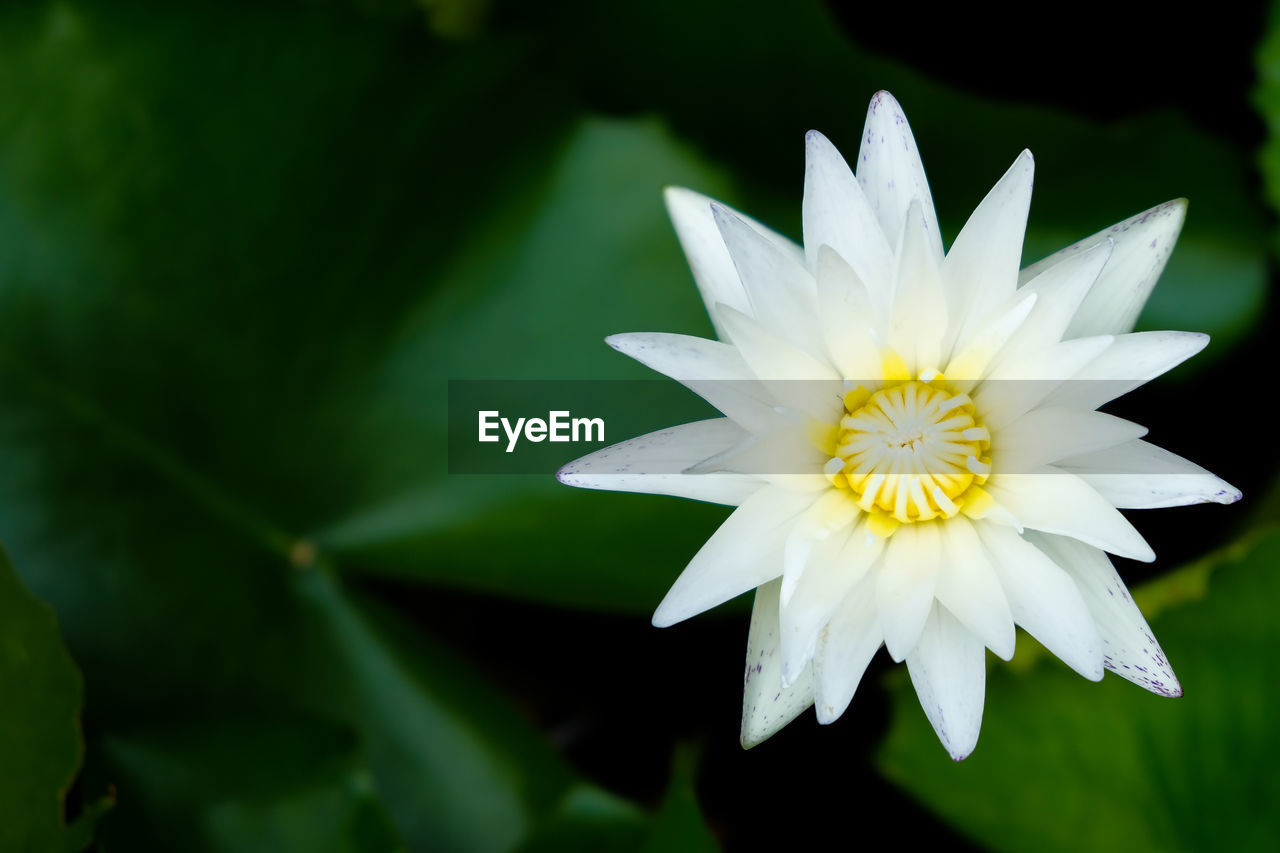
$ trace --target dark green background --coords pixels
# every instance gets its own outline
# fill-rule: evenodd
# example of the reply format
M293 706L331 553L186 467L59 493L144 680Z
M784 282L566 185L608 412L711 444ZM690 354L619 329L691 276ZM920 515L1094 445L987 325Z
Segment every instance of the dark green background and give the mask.
M378 0L242 3L69 0L0 6L0 537L13 563L0 563L0 850L700 850L830 842L852 848L889 832L897 842L999 850L1267 849L1277 844L1276 701L1277 502L1268 497L1279 457L1263 408L1275 359L1270 289L1280 151L1268 141L1280 117L1280 40L1267 36L1262 5L1182 19L1149 9L1060 10L1060 19L758 0L618 4ZM1150 422L1152 437L1244 488L1246 504L1144 513L1136 521L1161 555L1153 566L1123 565L1187 691L1183 701L1162 700L1110 676L1099 686L1074 677L1023 637L1014 663L992 665L983 735L973 758L955 767L937 744L902 673L879 662L844 719L821 730L807 715L750 753L736 744L747 614L739 602L664 632L648 626L651 608L727 511L669 498L570 491L546 476L448 477L445 444L448 379L648 379L601 340L618 331L710 332L660 199L663 185L685 185L729 202L798 238L804 131L816 126L852 156L871 94L891 89L910 115L948 237L1024 146L1038 159L1026 262L1170 197L1190 197L1189 222L1140 325L1206 331L1215 339L1204 355L1114 410L1143 422L1151 411L1189 413Z

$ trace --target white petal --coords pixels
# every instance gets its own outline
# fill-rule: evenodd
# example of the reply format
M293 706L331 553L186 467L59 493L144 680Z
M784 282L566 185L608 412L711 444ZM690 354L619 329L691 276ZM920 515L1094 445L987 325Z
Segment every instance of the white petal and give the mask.
M1128 520L1109 502L1078 477L1066 471L1047 466L1033 473L994 475L984 486L993 498L1026 528L1073 537L1118 555L1145 562L1154 560L1154 552Z
M963 349L955 353L945 367L945 373L958 390L966 391L973 387L975 382L987 376L1006 348L1030 316L1038 299L1035 293L1017 294L1009 309L994 314L988 324L969 338ZM1043 349L1036 354L1043 354Z
M1151 209L1083 240L1028 267L1022 273L1022 281L1028 281L1058 263L1085 249L1111 239L1116 244L1111 258L1076 314L1067 332L1067 337L1081 337L1102 334L1122 334L1132 330L1150 293L1169 258L1185 218L1186 199L1177 199Z
M1093 616L1103 645L1104 666L1130 681L1160 695L1175 697L1182 695L1182 689L1160 646L1116 571L1104 552L1069 538L1040 534L1029 534L1027 539L1047 554L1073 578Z
M729 307L722 314L731 339L754 374L762 379L803 380L836 380L840 378L831 366L792 346L743 313Z
M1099 681L1103 675L1101 643L1093 618L1072 578L1049 557L1010 528L990 523L978 523L977 528L988 550L1009 602L1015 621L1062 661L1086 678Z
M882 643L883 636L877 621L873 578L865 576L845 597L819 638L814 660L814 699L819 723L828 724L839 718L848 707L867 667Z
M652 623L659 628L669 626L716 606L781 575L783 547L792 522L814 499L811 494L796 494L771 485L756 492L739 506L701 548L673 585L655 612Z
M1197 333L1170 331L1151 331L1116 336L1110 346L1087 364L1068 382L1055 392L1050 404L1077 408L1096 408L1161 375L1201 351L1209 343L1209 336Z
M882 354L876 343L874 330L883 324L861 280L842 257L829 247L823 247L818 251L816 275L820 318L823 328L823 335L831 361L844 379L861 380L879 379L882 371Z
M745 313L762 326L799 349L806 350L820 346L821 337L817 314L816 284L812 275L792 254L784 251L741 218L719 204L712 204L713 215L747 294L751 309Z
M901 662L914 647L928 617L934 598L939 565L942 558L938 525L929 523L903 525L896 530L887 543L883 563L876 575L876 605L886 647L895 662Z
M856 170L858 180L892 250L896 252L898 240L908 208L913 199L920 200L935 257L942 258L942 243L935 210L918 150L906 117L897 101L888 92L880 91L872 98L864 128Z
M986 325L995 310L1009 301L1016 289L1035 166L1030 152L1024 150L975 210L953 244L942 265L942 278L951 312L951 328L944 346L944 353L963 350L971 336Z
M733 345L691 336L665 333L626 333L609 336L605 341L609 346L688 387L716 408L749 430L763 429L776 423L773 398L751 371L737 349Z
M750 748L766 740L814 703L812 667L807 667L786 687L782 686L778 624L778 591L781 581L774 581L757 588L748 640L745 675L741 743L744 748Z
M992 465L995 470L1010 473L1027 473L1048 463L1116 446L1139 438L1147 433L1147 428L1114 416L1094 411L1041 406L1000 429L997 445L992 448Z
M726 472L763 478L804 474L808 472L819 472L831 456L817 449L810 439L811 431L808 420L797 417L766 430L745 435L738 443L689 467L686 472L691 475L703 475L713 472Z
M1074 315L1103 269L1111 254L1115 243L1108 239L1093 246L1068 253L1061 260L1029 280L1019 288L1018 294L1037 295L1036 306L1000 355L1001 360L1018 361L1063 339Z
M1116 507L1132 509L1151 509L1202 503L1231 504L1241 499L1241 491L1200 466L1164 449L1146 442L1137 440L1109 449L1061 460L1055 466L1076 474Z
M914 199L905 218L903 236L899 243L898 261L889 334L889 346L903 357L913 375L941 367L941 340L947 329L947 307L939 274L937 259L933 257L920 202Z
M687 468L724 448L725 444L741 441L747 434L728 418L701 421L668 428L613 445L580 458L563 466L556 475L559 482L582 488L669 495L738 506L765 484L753 476L733 473L685 474Z
M1009 605L985 549L971 523L964 516L956 516L943 523L943 564L939 572L936 591L937 600L962 624L996 654L1006 660L1011 658L1015 650L1016 633Z
M722 306L722 320L729 335L754 374L762 380L768 393L782 405L805 413L823 423L837 423L843 410L843 383L833 367L794 347L762 327L744 314L726 306Z
M924 711L943 745L954 760L959 761L967 757L976 745L980 731L985 693L985 650L982 642L957 621L947 610L936 604L916 647L906 660L912 682Z
M1059 342L1015 364L1001 360L972 395L977 409L987 427L994 433L1041 404L1066 406L1055 394L1075 374L1112 344L1113 339L1107 336Z
M702 297L719 335L724 336L720 327L713 307L721 302L749 313L750 303L713 216L711 208L712 199L687 189L668 187L664 194L668 211ZM791 241L751 219L734 212L780 248L796 257L803 258L803 251Z
M793 527L785 546L783 579L780 602L784 613L800 581L811 562L832 562L838 557L860 511L852 495L840 489L828 489L801 516Z
M784 679L793 679L814 655L819 635L854 585L861 580L883 550L883 538L868 535L865 528L850 526L844 531L834 534L816 548L788 600L781 610L781 620Z
M869 290L875 303L887 309L892 286L893 256L886 236L861 187L841 155L824 135L810 130L806 137L806 168L802 211L803 215L804 242L809 268L817 271L820 246L827 245L845 260Z

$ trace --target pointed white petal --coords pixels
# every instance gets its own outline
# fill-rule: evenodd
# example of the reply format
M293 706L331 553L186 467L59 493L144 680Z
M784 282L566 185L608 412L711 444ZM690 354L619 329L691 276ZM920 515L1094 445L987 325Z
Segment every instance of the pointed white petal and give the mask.
M881 378L883 357L875 341L874 330L884 325L861 280L843 258L828 246L818 249L816 274L820 320L830 360L844 379L869 380Z
M943 564L939 572L936 591L937 600L967 628L998 656L1006 660L1011 658L1015 650L1016 634L1013 619L1007 600L991 565L991 561L972 524L964 516L956 516L943 523Z
M1021 325L1000 356L1001 360L1020 361L1032 353L1062 340L1077 310L1092 287L1111 255L1115 243L1109 239L1095 245L1065 254L1061 260L1029 280L1019 288L1018 294L1037 295L1036 304L1026 321Z
M727 418L700 421L668 428L613 445L580 458L563 466L556 475L559 482L582 488L669 495L737 506L765 484L754 476L734 473L688 474L682 473L693 464L721 451L727 443L739 442L747 435L742 429Z
M898 260L889 333L889 346L906 360L908 370L915 376L929 369L936 370L942 367L940 343L947 327L947 307L942 287L937 261L932 252L919 199L912 202L904 222L903 236L899 243Z
M816 284L812 275L793 255L784 251L741 218L719 204L712 204L713 215L747 294L751 309L746 313L762 326L800 350L817 350L812 354L819 355L821 337L817 314Z
M1068 382L1054 392L1050 404L1078 408L1096 408L1154 379L1201 351L1209 343L1209 336L1197 333L1170 331L1151 331L1116 336L1110 346L1087 364Z
M923 709L943 745L954 760L961 761L973 751L979 737L985 694L985 651L982 641L973 635L944 608L935 603L930 617L914 650L906 659L911 679Z
M844 259L870 291L875 302L883 308L887 307L892 283L893 257L887 238L861 187L841 155L826 137L815 130L806 135L806 165L803 204L804 242L809 268L817 271L820 246L827 245Z
M788 604L806 570L812 562L831 562L836 559L843 546L860 511L852 495L840 489L828 489L799 518L787 540L784 553L784 568L780 604L785 612L788 608Z
M861 580L882 551L884 539L867 535L865 528L850 525L846 530L833 534L816 548L781 612L781 620L784 678L793 679L814 654L820 633L854 585Z
M729 344L686 335L663 333L626 333L609 336L605 341L609 346L688 387L716 408L749 430L763 429L776 423L775 403L765 387L759 382L735 347Z
M1130 522L1109 502L1076 475L1050 466L1046 466L1036 472L1023 474L996 474L986 483L985 488L998 503L1007 510L1026 528L1073 537L1117 555L1145 562L1154 560L1154 552Z
M920 199L935 257L942 258L942 243L935 210L918 150L904 111L889 92L881 91L874 96L869 107L856 168L857 178L867 200L874 211L892 251L897 251L897 243L909 205L913 199Z
M1182 689L1160 646L1109 559L1104 552L1069 538L1033 533L1027 539L1047 554L1073 578L1093 616L1103 645L1104 667L1156 694L1172 697L1182 696Z
M1185 218L1186 199L1178 199L1158 206L1085 239L1026 268L1022 273L1022 281L1028 281L1060 262L1088 248L1110 239L1116 244L1111 258L1076 314L1067 332L1067 337L1081 337L1102 334L1122 334L1132 330L1150 293L1169 258Z
M829 724L839 718L848 707L867 667L882 643L883 636L879 628L876 611L873 573L880 571L878 567L854 586L840 603L834 615L820 635L814 661L814 698L819 724Z
M726 472L763 478L819 472L831 456L815 448L810 438L810 429L807 419L795 417L769 429L745 435L737 444L704 459L686 469L686 474L703 475L713 472Z
M1054 466L1075 473L1118 508L1137 509L1151 509L1202 503L1230 504L1242 499L1240 490L1198 465L1162 448L1144 441L1135 440L1112 448L1061 460Z
M959 390L967 390L973 387L975 382L985 377L1002 355L1005 349L1032 313L1038 298L1036 293L1018 294L1007 310L995 313L987 325L969 338L962 349L955 353L946 366L944 371L951 382L956 383Z
M963 350L971 336L986 325L995 310L1008 302L1015 292L1030 202L1034 168L1033 157L1025 149L974 211L953 244L942 265L942 279L951 311L951 327L944 345L944 352Z
M895 662L901 662L914 647L928 617L934 598L939 565L942 558L938 525L930 523L904 524L896 530L887 543L883 564L876 578L876 601L879 622L884 634L885 645Z
M754 493L738 507L702 547L676 581L656 610L652 623L658 627L666 627L698 614L779 576L782 572L782 551L792 523L814 500L812 494L797 494L769 485Z
M750 748L769 738L812 704L814 695L812 667L806 667L786 688L782 684L779 646L778 595L780 581L776 580L757 588L748 640L744 686L743 714L740 740L743 748Z
M1139 438L1147 433L1147 428L1114 416L1094 411L1041 406L1000 429L998 445L992 448L992 469L1008 473L1028 473L1048 463L1120 445Z
M822 423L835 424L843 412L843 383L833 367L792 346L740 312L726 306L721 306L722 320L729 335L754 374L761 379L768 393L781 405L805 413Z
M1047 555L1010 528L988 523L978 523L977 528L988 550L1009 602L1015 621L1056 656L1081 675L1092 680L1099 680L1104 676L1101 643L1093 618L1072 578Z
M989 373L986 379L971 395L985 425L995 433L1038 405L1064 405L1054 393L1070 382L1066 381L1111 345L1113 340L1109 335L1061 342L1038 352L1016 364L1002 359Z
M792 346L743 313L726 306L722 314L729 336L754 374L762 379L801 380L839 380L839 376L831 366Z
M719 335L723 336L723 330L719 328L714 306L719 303L727 304L745 312L750 312L750 303L710 209L714 200L688 189L669 187L664 194L668 211L702 297ZM803 259L803 251L791 241L751 219L734 212L786 253Z

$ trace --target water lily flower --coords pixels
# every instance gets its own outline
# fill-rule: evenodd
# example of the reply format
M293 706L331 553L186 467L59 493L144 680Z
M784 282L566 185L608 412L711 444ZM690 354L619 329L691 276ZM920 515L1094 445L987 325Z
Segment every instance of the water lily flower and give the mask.
M867 666L882 645L894 662L905 662L924 711L951 757L963 760L977 745L985 693L985 649L1009 660L1019 625L1076 672L1096 682L1107 669L1162 696L1182 695L1178 680L1107 555L1152 561L1155 554L1120 510L1239 500L1240 491L1187 460L1140 440L1147 430L1096 409L1182 362L1208 344L1205 334L1131 331L1182 227L1185 201L1162 204L1019 271L1034 170L1030 152L1020 154L944 252L930 191L910 128L898 102L882 91L871 102L854 172L822 133L807 134L802 247L716 201L684 189L667 190L668 208L719 340L656 332L612 335L609 345L700 393L725 417L680 425L607 448L564 466L558 479L579 487L673 495L737 507L688 564L655 612L654 625L669 626L754 589L741 736L745 748L765 740L812 704L821 723L832 723L847 709Z

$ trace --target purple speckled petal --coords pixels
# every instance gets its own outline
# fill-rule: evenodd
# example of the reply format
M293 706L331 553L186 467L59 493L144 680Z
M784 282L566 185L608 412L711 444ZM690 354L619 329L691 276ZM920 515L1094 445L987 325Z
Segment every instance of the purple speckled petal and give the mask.
M943 607L935 603L933 610L916 647L906 660L912 682L922 707L944 747L955 761L962 761L973 751L979 737L985 696L985 648L981 640L970 633Z
M749 475L732 473L684 474L684 470L742 440L747 433L727 418L700 421L664 429L616 444L570 462L559 470L556 477L564 484L582 488L669 495L735 506L739 505L764 485L760 479Z
M1076 583L1096 622L1103 646L1103 665L1122 677L1159 695L1173 697L1182 696L1182 688L1146 621L1105 553L1072 539L1042 534L1029 534L1028 539L1066 570Z
M741 743L744 748L750 748L766 740L813 704L813 667L809 664L793 679L789 686L783 688L779 625L779 595L781 579L760 586L756 591L747 650L741 735Z
M876 305L886 307L891 288L894 261L888 238L857 180L840 154L828 139L817 131L810 131L806 137L806 168L802 210L805 249L809 268L817 272L819 251L823 245L830 247L847 262L870 292Z
M1184 222L1187 204L1186 199L1178 199L1155 207L1078 242L1024 269L1019 279L1025 283L1057 263L1109 239L1116 243L1111 257L1088 295L1076 313L1067 333L1067 337L1081 337L1100 334L1118 334L1130 332L1168 260Z
M891 94L880 90L873 98L869 106L856 167L857 178L892 250L896 251L908 208L914 198L920 200L935 256L941 258L943 253L941 236L934 206L920 155L912 132L902 108Z

